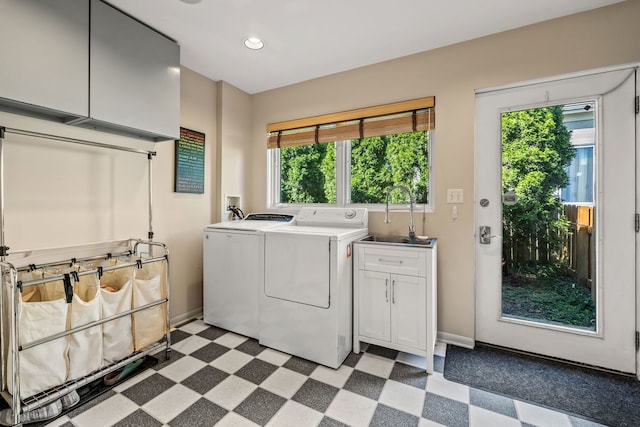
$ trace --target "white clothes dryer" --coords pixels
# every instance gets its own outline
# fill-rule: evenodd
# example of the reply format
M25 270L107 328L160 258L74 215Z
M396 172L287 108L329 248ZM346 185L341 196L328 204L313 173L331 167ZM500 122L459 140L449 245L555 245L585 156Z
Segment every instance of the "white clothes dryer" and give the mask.
M294 219L293 215L270 213L250 214L244 220L223 222L209 225L204 229L203 244L203 315L205 323L257 339L259 330L259 295L263 287L264 275L264 234L266 230L287 225Z
M265 273L264 288L260 295L260 344L337 369L352 350L352 242L368 235L368 211L364 208L302 208L298 213L295 224L267 230L265 234Z

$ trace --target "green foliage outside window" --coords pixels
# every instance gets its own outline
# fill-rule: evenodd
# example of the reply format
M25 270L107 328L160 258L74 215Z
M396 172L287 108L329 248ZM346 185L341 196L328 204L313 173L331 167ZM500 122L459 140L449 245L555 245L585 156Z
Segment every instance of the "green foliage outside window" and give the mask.
M428 203L429 160L428 155L428 132L415 132L377 137L364 138L350 142L351 150L350 174L351 178L351 203L359 203L368 204L385 203L387 189L393 185L403 185L408 187L417 203ZM280 150L281 162L280 202L285 203L336 203L336 147L334 143L283 148ZM393 192L390 203L408 203L406 193Z
M515 191L519 201L514 205L503 205L503 245L508 269L530 261L547 262L559 259L564 237L568 230L568 223L563 213L563 205L557 194L558 189L565 187L568 183L566 168L575 156L575 150L570 141L570 132L563 123L563 114L562 105L506 113L502 114L502 192Z

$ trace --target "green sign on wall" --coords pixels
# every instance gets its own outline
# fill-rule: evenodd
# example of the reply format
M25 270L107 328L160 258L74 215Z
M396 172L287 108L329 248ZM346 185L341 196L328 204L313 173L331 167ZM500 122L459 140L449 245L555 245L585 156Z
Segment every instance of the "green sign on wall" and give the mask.
M204 190L205 163L204 159L205 147L205 135L206 134L180 127L180 139L175 141L175 192L203 194Z

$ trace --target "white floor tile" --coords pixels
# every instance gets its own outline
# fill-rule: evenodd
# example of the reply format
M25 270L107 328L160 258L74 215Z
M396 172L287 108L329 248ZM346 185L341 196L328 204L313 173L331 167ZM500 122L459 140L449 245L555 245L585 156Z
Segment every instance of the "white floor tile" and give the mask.
M435 347L434 350L434 354L439 356L444 357L446 356L446 351L447 345L448 344L444 343L437 342Z
M138 405L122 395L117 394L73 418L73 424L78 427L89 427L113 425L122 419L126 417L138 409Z
M178 328L178 329L188 333L195 334L207 329L211 326L206 324L201 320L195 320L182 326Z
M258 386L239 377L231 375L224 380L210 391L204 395L205 398L226 409L231 411L249 396Z
M327 410L326 415L350 426L358 427L359 426L367 426L372 418L376 407L376 402L372 400L354 393L344 390L340 390L334 398Z
M565 414L541 407L518 401L514 401L518 416L521 422L539 426L570 427L572 426L568 416Z
M379 402L386 405L417 416L421 416L425 399L425 392L415 387L391 380L387 380L379 398Z
M211 362L210 365L216 368L224 371L231 374L235 372L246 364L254 358L247 354L234 349L231 349L225 353L221 356Z
M501 414L478 407L474 406L470 406L470 427L484 427L488 426L497 427L520 427L521 423L517 419Z
M234 412L230 412L216 424L216 427L257 427L258 425Z
M383 378L388 378L393 368L395 361L379 356L366 353L360 358L355 368Z
M281 366L288 361L291 357L291 355L269 348L267 348L259 354L256 358L267 362L277 366Z
M183 354L189 354L210 343L211 341L196 335L187 338L176 343L171 346L172 350L178 351Z
M175 385L142 406L143 409L158 420L164 423L168 423L178 415L201 398L200 394L180 384ZM93 424L97 426L102 424Z
M464 385L446 380L441 373L435 373L428 376L426 391L432 393L462 402L468 404L470 399L469 394L469 386Z
M223 335L213 341L219 344L230 348L234 348L246 341L249 338L230 332Z
M260 384L260 387L279 395L288 399L292 397L305 382L308 377L288 369L280 367L269 376L265 381Z
M182 381L207 365L205 362L190 356L185 356L159 370L158 373L178 383Z
M400 352L396 360L422 369L426 370L426 357L416 355L403 352Z
M350 376L354 369L345 365L341 365L338 369L334 369L323 366L319 366L311 373L310 377L314 379L333 386L338 388L342 388Z
M323 417L323 414L297 402L289 400L285 404L274 416L267 424L268 427L288 427L311 426L315 426L319 424Z

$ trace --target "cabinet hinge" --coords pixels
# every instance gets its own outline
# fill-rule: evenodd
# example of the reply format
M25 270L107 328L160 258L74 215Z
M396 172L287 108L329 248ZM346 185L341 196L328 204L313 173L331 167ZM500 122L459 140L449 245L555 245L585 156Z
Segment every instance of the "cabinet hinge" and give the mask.
M640 350L640 331L636 331L635 340L635 345L636 351Z
M636 232L640 232L640 214L635 214L635 230Z
M640 96L636 96L635 99L635 114L639 114L640 112Z

